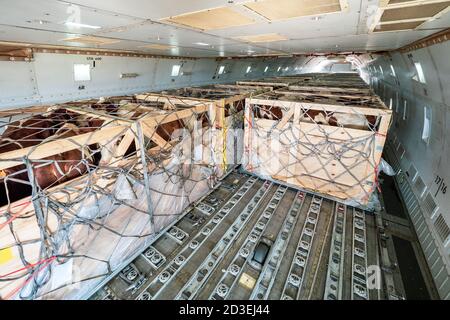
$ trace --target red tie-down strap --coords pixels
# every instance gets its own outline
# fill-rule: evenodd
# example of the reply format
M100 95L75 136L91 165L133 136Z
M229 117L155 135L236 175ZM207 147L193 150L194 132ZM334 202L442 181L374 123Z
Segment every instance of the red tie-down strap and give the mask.
M10 208L15 208L23 206L24 208L20 209L22 210L14 214L13 213L11 218L10 218L5 222L1 224L0 225L0 230L1 230L7 225L13 221L22 214L25 207L31 203L31 201L27 201L13 206ZM8 211L5 211L1 214L3 215Z
M24 267L4 275L0 275L0 279L4 278L19 272L32 268L36 266L41 265L38 270L35 271L32 276L30 276L20 285L18 287L2 298L4 300L8 300L12 298L33 279L43 270L49 265L56 259L56 256L52 256L52 257L45 259L42 260L32 264L30 264Z
M375 133L376 136L380 136L386 138L387 136L387 134L383 134L378 132Z

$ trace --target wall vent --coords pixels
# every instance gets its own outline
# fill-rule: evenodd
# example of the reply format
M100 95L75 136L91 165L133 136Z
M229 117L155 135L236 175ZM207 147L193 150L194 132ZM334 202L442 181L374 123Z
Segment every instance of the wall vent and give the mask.
M439 215L435 221L434 224L435 229L442 242L445 243L446 239L450 236L450 229L443 216L441 215L443 214L439 214Z
M423 202L423 207L426 214L427 212L429 218L430 217L431 217L435 211L437 207L437 206L432 195L428 192Z
M418 175L414 183L414 187L417 192L418 192L419 198L421 197L425 190L426 186L421 177L419 176Z

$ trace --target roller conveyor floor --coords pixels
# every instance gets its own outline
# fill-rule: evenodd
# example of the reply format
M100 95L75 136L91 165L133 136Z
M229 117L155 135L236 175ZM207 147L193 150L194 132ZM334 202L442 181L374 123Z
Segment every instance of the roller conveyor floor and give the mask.
M163 233L145 250L93 295L90 299L237 299L380 299L383 290L371 289L365 271L369 266L379 265L376 227L373 215L328 199L234 171L222 181L220 185L194 207L186 211L183 217Z

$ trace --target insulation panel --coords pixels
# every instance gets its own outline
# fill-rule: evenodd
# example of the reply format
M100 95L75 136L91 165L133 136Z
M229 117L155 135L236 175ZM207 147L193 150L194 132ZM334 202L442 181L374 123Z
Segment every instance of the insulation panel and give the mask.
M227 7L221 7L197 12L193 12L162 19L164 21L170 22L198 29L207 30L218 29L253 24L255 21Z
M391 5L398 4L402 4L415 1L416 0L390 0L388 4Z
M432 17L436 15L443 10L450 6L450 1L445 2L428 4L423 5L406 7L394 9L386 9L383 14L381 18L381 22L395 21L411 19L415 19L428 18Z
M75 36L77 37L73 37L62 39L61 41L69 42L73 42L91 45L93 44L95 45L99 45L112 44L120 42L120 40L107 38L91 36Z
M415 21L413 22L408 22L398 23L388 24L378 25L374 30L374 32L379 32L396 31L409 30L414 29L423 24L423 21Z
M340 0L268 0L264 1L259 1L245 4L245 6L270 20L279 20L307 16L319 15L329 13L340 12L341 10Z

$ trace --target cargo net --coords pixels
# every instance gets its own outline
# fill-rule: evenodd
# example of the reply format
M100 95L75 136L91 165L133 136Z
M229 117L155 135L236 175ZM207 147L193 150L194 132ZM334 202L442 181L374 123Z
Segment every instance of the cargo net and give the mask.
M373 194L378 185L377 176L387 130L390 120L390 111L376 99L368 101L358 98L359 104L353 98L349 104L329 104L308 102L298 96L283 95L273 92L257 99L251 99L247 101L245 117L244 157L243 166L247 171L268 179L275 179L300 188L323 194L355 206L368 206ZM286 100L271 100L270 98L278 98ZM372 102L372 107L367 107Z
M179 216L185 208L207 193L224 173L222 154L222 130L215 125L216 114L220 108L210 103L148 95L148 99L136 100L131 97L121 100L105 100L63 104L47 108L36 108L30 113L3 113L0 125L0 188L1 198L0 221L0 299L75 299L85 297L109 273L130 258L137 249L145 247L153 238Z

